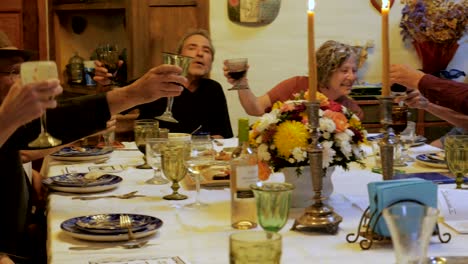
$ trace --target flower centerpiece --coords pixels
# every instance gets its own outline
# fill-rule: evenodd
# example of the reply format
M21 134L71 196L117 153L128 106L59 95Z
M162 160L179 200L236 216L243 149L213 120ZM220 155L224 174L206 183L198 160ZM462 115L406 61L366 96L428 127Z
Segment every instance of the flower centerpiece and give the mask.
M265 114L252 125L249 136L250 145L257 148L259 163L260 180L266 180L272 172L278 171L286 167L300 167L308 164L307 148L311 141L311 130L306 109L306 101L308 97L307 93L296 96L295 100L274 103L271 112ZM342 105L330 100L323 94L317 92L317 97L320 101L319 120L319 130L320 134L319 141L323 148L323 162L322 167L325 169L332 166L340 166L347 170L349 162L357 162L363 165L362 161L364 154L359 145L365 142L367 133L363 127L358 117Z
M445 70L448 64L453 57L458 47L458 40L467 32L468 24L468 0L401 0L405 5L402 11L402 15L400 23L401 33L404 41L410 41L415 48L419 57L422 61L423 71L427 73L436 74L441 70Z

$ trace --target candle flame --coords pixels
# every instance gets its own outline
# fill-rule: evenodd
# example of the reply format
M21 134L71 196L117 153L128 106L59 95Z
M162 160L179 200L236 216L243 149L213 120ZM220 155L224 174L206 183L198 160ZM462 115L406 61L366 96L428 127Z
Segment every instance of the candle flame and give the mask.
M315 1L313 0L309 0L308 5L308 10L310 11L314 11L315 5Z
M382 9L389 9L390 1L391 0L382 0Z

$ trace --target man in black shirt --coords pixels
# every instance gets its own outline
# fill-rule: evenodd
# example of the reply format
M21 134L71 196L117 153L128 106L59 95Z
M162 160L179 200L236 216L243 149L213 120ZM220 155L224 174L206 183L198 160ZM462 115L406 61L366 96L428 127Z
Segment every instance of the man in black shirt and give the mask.
M203 132L210 133L212 137L225 138L232 138L233 134L228 111L227 102L221 85L217 82L208 78L210 72L215 53L208 31L198 29L187 33L182 39L177 50L179 54L193 58L189 67L187 79L189 80L189 84L180 96L174 98L172 110L174 118L180 122L175 123L160 121L160 127L169 128L170 132L177 132L190 133L201 126L199 132ZM162 98L153 102L136 107L141 111L137 119L152 119L160 115L166 110L167 98ZM106 84L110 81L104 77L109 77L106 69L102 67L96 67L96 75L95 80L102 84Z

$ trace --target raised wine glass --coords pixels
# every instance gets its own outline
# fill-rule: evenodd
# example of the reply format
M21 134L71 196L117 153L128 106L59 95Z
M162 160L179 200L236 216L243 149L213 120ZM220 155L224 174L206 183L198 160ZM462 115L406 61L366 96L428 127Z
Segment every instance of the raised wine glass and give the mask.
M134 131L135 143L140 151L145 155L144 158L145 163L136 167L138 169L153 169L147 162L146 157L146 138L153 138L158 136L159 124L158 120L148 119L142 119L140 120L136 120L134 126Z
M56 63L52 61L32 61L28 62L21 63L21 69L20 71L22 84L25 85L32 82L38 81L42 81L47 80L53 78L58 79L58 73ZM40 119L41 132L37 138L28 144L29 147L34 148L48 148L60 145L62 141L54 137L47 132L46 113L44 113Z
M189 173L193 175L195 180L196 186L196 195L195 202L190 204L186 205L186 207L191 208L197 208L206 207L207 204L200 202L200 181L201 173L208 168L214 164L215 158L215 152L209 135L192 135L191 149L190 153L190 157L187 161L188 169Z
M246 58L237 58L235 59L227 59L226 62L225 66L226 65L229 77L237 81L233 86L234 87L227 89L230 90L238 90L247 89L248 87L240 83L240 81L245 75L247 71L248 59Z
M408 111L408 106L404 105L394 105L392 108L392 123L391 127L394 131L397 139L397 144L398 150L397 148L396 153L394 161L394 166L397 167L403 167L408 165L401 159L401 144L400 133L407 127Z
M115 81L119 66L118 67L119 61L119 50L117 45L113 44L101 44L96 50L96 54L99 61L103 63L104 66L112 76L110 80L113 86L117 83Z
M177 54L165 52L163 52L163 63L166 64L174 65L178 66L182 68L182 73L181 75L185 77L187 76L189 67L192 60L192 58L190 57L185 56ZM178 123L178 119L177 121L173 116L172 112L172 108L174 97L168 97L167 100L167 104L165 112L162 115L155 117L156 119L168 122ZM181 86L183 85L181 84L177 84Z
M445 154L445 158L449 169L456 178L455 182L456 180L457 189L461 189L464 182L464 177L468 172L468 135L448 135L445 139L444 144Z
M187 196L179 193L178 190L180 187L179 183L186 175L187 171L187 165L186 161L190 155L190 139L186 140L180 139L172 139L170 138L167 143L165 147L161 151L161 160L162 168L164 175L168 180L172 181L171 189L173 190L172 194L167 195L162 197L167 200L183 200L188 198Z
M163 148L167 145L168 138L167 137L149 138L146 139L146 158L147 162L154 170L154 176L150 179L145 182L151 184L160 185L169 183L169 180L162 177L161 162L161 152Z

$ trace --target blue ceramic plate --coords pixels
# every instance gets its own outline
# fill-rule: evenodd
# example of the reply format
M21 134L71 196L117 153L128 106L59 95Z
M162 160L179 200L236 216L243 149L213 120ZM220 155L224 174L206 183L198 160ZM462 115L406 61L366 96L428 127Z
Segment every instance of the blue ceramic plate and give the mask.
M109 157L113 151L113 148L84 147L66 147L61 149L61 150L50 155L53 158L57 160L70 161L81 161L101 159Z
M432 153L428 154L421 154L416 156L416 162L430 167L443 168L447 168L447 165L445 161L441 159L440 158L436 153Z
M118 176L114 175L110 175L113 179L110 181L101 183L97 185L89 186L90 185L82 186L65 186L54 183L54 178L57 177L64 176L62 175L58 176L54 176L43 180L41 182L49 188L53 190L64 192L77 193L89 193L100 192L110 190L115 188L119 185L122 180L122 178Z
M87 187L106 184L111 182L116 179L117 176L109 174L103 174L99 177L95 179L90 178L86 178L86 173L72 173L56 176L48 178L53 180L53 184L64 186L77 187Z
M61 229L66 233L75 238L86 240L97 241L125 241L129 239L128 234L126 233L93 233L82 230L78 228L77 221L90 217L91 216L82 216L69 219L61 223ZM156 233L158 229L162 226L163 222L159 219L154 217L148 216L142 216L151 219L144 227L134 232L134 235L137 239L152 235ZM132 219L138 215L128 214ZM120 214L114 214L118 217Z
M76 227L81 230L89 233L108 234L126 233L129 229L121 227L120 222L120 214L101 214L97 215L92 215L88 216L78 217L76 223ZM133 214L128 215L132 221L132 231L136 232L143 229L150 224L157 224L162 225L162 221L160 219L150 216Z

